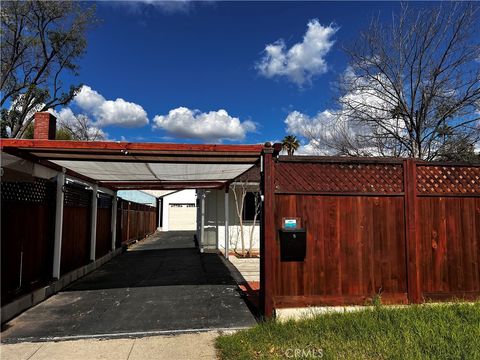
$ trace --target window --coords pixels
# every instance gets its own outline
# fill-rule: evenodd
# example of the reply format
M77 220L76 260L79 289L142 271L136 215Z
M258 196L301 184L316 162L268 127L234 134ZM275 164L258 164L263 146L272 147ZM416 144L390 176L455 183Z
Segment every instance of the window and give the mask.
M243 220L247 220L253 221L254 219L255 213L257 209L257 193L249 192L247 192L244 201L243 216Z

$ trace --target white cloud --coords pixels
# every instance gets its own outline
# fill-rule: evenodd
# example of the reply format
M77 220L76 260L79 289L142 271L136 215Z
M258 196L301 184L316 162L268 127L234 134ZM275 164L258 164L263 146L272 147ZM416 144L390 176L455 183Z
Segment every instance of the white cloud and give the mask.
M256 66L260 74L268 78L279 77L285 76L291 81L300 86L311 82L313 77L327 72L328 66L325 57L335 42L332 38L339 29L334 25L322 26L316 18L308 22L306 32L301 43L296 43L288 50L283 38L266 46L264 52L264 56Z
M184 107L179 107L169 111L168 115L158 115L154 117L154 129L161 129L173 136L183 138L201 139L207 141L216 141L229 140L236 141L243 140L248 132L252 132L256 130L256 126L254 122L248 120L241 122L239 118L230 116L227 111L222 109L205 113L198 110L194 110Z
M141 3L155 7L157 9L166 13L187 12L193 7L192 1L182 0L167 1L157 0L143 0L139 2Z
M313 117L298 111L291 111L285 119L286 131L308 141L302 151L327 155L333 155L347 151L355 155L374 156L383 155L379 151L378 144L372 143L372 134L381 135L396 133L400 136L405 130L401 123L391 117L391 103L387 98L380 96L384 90L374 81L355 75L353 69L348 67L343 75L345 81L352 82L354 91L348 92L339 98L339 109L327 109L319 112ZM376 119L382 119L382 127L377 126L375 122L355 121L358 115L354 111L361 111ZM385 79L380 79L379 83L388 83Z
M121 0L119 1L113 1L115 2L106 1L105 3L113 5L122 5L130 11L135 14L140 14L142 15L152 10L152 9L157 10L166 14L183 13L188 13L195 4L194 2L187 0L140 0L133 1L129 0Z
M312 116L296 111L290 112L284 121L287 126L286 128L286 132L308 140L308 142L300 147L297 152L298 154L309 155L317 155L321 154L326 155L332 155L335 153L325 144L334 137L334 132L336 128L336 119L333 112L330 110L326 110Z
M74 103L82 110L93 116L96 126L101 127L112 125L126 127L141 127L149 123L146 111L140 105L130 102L128 102L121 98L117 98L116 100L107 100L100 94L88 86L84 85L74 99Z
M96 109L100 107L106 100L103 96L89 86L83 85L78 94L75 96L74 100L75 104L84 110L92 112Z
M320 151L316 145L311 141L303 146L302 144L296 152L297 155L316 155L316 156L320 155L325 154L324 152Z
M58 111L51 109L48 110L57 118L57 123L60 125L65 125L74 130L74 129L78 128L80 124L72 110L68 106ZM87 121L86 122L87 127L86 131L89 138L94 138L96 137L106 139L108 138L108 134L98 127L94 125L92 121L86 116Z
M290 133L299 135L304 136L310 133L316 132L319 128L323 126L325 122L329 121L332 115L329 110L322 111L324 112L319 112L316 116L312 117L298 111L293 111L289 113L285 120L285 124L287 125L287 132Z
M73 112L70 108L66 107L67 108L63 108L59 111L57 111L53 109L49 109L49 112L53 114L57 119L57 123L70 124L74 123L76 120L76 118Z

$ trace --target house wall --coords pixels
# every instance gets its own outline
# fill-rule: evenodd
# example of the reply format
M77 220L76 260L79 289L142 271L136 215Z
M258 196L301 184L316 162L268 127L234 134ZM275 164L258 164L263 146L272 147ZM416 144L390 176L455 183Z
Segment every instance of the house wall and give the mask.
M183 204L196 203L196 190L190 189L186 189L188 190L183 190L167 195L163 197L162 227L158 229L161 231L169 231L169 210L170 204L180 203ZM192 220L196 227L196 220L194 217Z
M212 190L206 191L205 206L205 238L202 246L206 249L216 249L218 243L218 249L224 251L225 247L225 190ZM234 189L231 188L229 192L229 247L230 251L242 252L241 230L240 223L236 208ZM244 221L243 225L245 248L247 251L250 247L250 239L252 239L251 249L255 251L259 251L260 223L260 217L259 215L255 226L253 226L253 221ZM257 186L252 186L247 191L257 191ZM197 212L200 213L200 207ZM236 197L240 198L240 194Z

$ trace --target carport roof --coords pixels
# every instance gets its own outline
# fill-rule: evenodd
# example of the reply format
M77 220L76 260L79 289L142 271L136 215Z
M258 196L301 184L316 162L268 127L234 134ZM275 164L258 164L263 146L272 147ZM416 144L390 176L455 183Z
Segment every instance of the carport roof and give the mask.
M264 145L227 145L144 143L114 142L108 141L69 141L47 140L1 139L1 151L59 170L64 168L69 175L113 189L169 189L222 187L227 182L242 174L259 161Z

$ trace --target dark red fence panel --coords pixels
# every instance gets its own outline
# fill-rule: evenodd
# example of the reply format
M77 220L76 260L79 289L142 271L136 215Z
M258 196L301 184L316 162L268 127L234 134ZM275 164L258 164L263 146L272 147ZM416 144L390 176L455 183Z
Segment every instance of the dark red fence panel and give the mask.
M55 221L55 199L56 183L47 180L32 178L32 181L14 182L2 181L1 189L1 302L5 304L35 289L45 285L52 280ZM70 183L64 186L64 204L60 268L62 275L90 263L91 225L91 210L92 192L83 185ZM119 199L117 210L117 237L116 246L120 247L132 240L138 240L156 231L156 208L142 204L132 203ZM97 225L95 257L100 258L111 252L112 231L111 227L112 207L112 197L100 192L97 204Z
M425 165L420 163L417 167L417 204L418 220L421 224L418 228L417 240L420 246L420 287L423 297L429 299L446 299L454 297L463 298L475 298L480 296L480 166Z
M268 209L274 216L275 234L265 230L263 249L267 260L263 261L262 290L265 313L270 314L272 308L319 305L363 304L377 294L387 303L419 302L427 299L480 298L480 165L445 164L377 159L346 159L281 157L271 164L272 170L264 171L274 174L274 189L265 188L265 199L273 189L275 199L273 207ZM284 218L298 218L306 232L306 255L304 261L282 261L279 232Z
M121 244L126 244L129 242L142 239L155 231L157 227L155 219L156 219L156 207L154 207L147 205L130 202L123 200L119 200L117 210L118 208L117 217L117 247Z
M65 197L62 234L61 261L61 273L62 275L89 263L90 259L91 223L91 207L92 191L84 189L86 187L70 184L65 185Z
M31 182L2 182L1 188L1 299L3 304L22 294L44 285L51 279L53 264L53 251L55 204L55 183L42 179L35 179Z
M97 206L97 222L96 245L96 249L95 253L96 259L100 258L110 252L112 245L112 234L111 229L112 207L112 197L108 195L104 194L100 194L98 199Z
M282 217L301 217L302 225L307 229L306 260L298 262L280 262L279 241L276 242L274 248L276 268L274 278L275 305L279 307L292 306L299 302L301 306L314 305L354 304L365 303L367 299L380 293L385 302L407 302L405 245L403 212L404 206L402 197L391 197L292 195L276 195L276 228L281 229Z

